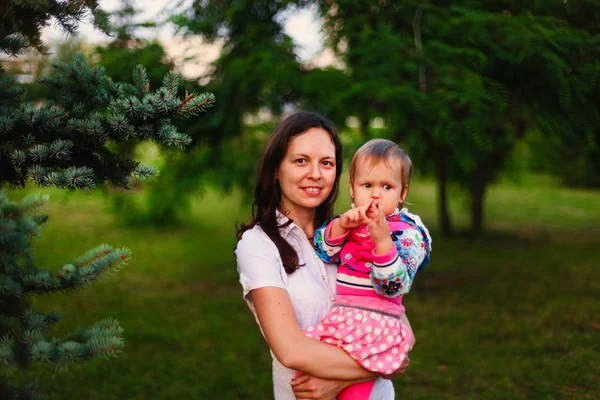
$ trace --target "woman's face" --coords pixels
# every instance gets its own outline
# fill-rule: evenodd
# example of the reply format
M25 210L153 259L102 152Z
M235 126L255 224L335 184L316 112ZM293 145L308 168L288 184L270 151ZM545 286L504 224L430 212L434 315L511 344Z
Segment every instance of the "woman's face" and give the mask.
M303 217L313 217L317 207L327 199L334 185L336 177L336 168L335 147L328 132L322 128L311 128L305 132L295 137L289 142L287 151L276 173L282 192L281 208L284 213L289 212L288 216L292 219L298 219Z

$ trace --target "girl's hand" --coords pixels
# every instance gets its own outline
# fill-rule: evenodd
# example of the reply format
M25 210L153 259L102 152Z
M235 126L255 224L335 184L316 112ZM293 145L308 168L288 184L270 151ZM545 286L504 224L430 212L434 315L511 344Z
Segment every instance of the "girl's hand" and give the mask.
M354 207L341 215L340 220L340 227L345 230L353 229L363 224L366 224L368 219L366 215L367 209L368 211L373 202L372 203L372 199L369 203L359 207Z
M390 236L389 226L385 218L383 211L383 205L379 202L371 202L371 205L366 214L367 222L372 240L375 244L375 254L384 254L391 250L394 246Z
M346 386L343 381L317 378L307 374L303 374L293 379L290 383L296 399L299 400L333 400L341 390L345 388Z

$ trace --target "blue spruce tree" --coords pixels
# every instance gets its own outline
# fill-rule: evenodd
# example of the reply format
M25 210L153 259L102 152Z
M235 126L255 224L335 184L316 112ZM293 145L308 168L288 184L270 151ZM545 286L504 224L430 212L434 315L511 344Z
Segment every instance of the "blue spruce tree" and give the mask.
M3 187L20 188L31 182L43 187L50 186L72 190L90 190L102 183L125 189L132 176L142 179L157 176L156 170L110 150L109 143L118 144L133 138L141 141L152 140L165 145L183 148L191 142L190 136L177 131L170 121L174 118L196 115L212 105L215 97L209 93L200 94L190 93L182 99L178 97L178 76L174 73L167 73L160 88L150 88L145 68L139 66L135 69L130 83L113 82L100 67L87 67L84 56L78 55L72 63L53 63L54 74L41 82L57 93L59 101L33 105L23 101L23 91L12 77L5 75L0 66L0 366L0 400L45 399L37 384L32 382L20 387L11 386L10 377L32 362L51 364L60 369L69 365L100 357L113 357L123 349L122 329L117 321L109 318L60 338L50 338L45 335L46 329L60 322L60 316L53 312L42 314L32 309L30 297L64 291L73 291L89 286L104 274L119 268L130 258L130 250L101 245L76 259L54 268L46 268L36 265L31 244L48 218L41 211L47 200L47 196L31 196L18 203L11 201ZM25 1L10 0L0 5L0 52L14 57L30 49L47 51L40 39L40 29L52 18L68 33L74 33L81 19L90 17L97 27L106 32L110 30L107 14L98 7L97 0L70 1L44 0Z

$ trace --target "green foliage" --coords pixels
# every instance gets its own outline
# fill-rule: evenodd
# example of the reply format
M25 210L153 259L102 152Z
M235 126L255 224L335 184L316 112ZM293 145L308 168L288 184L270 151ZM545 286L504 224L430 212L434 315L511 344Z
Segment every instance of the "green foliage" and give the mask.
M580 143L574 143L566 146L559 137L544 137L537 131L532 131L526 136L525 147L530 171L548 171L559 177L562 183L569 186L577 187L600 188L600 163L600 136L595 137L595 142L585 146Z
M280 112L283 104L294 99L300 79L298 75L300 65L296 58L292 41L283 31L282 22L276 18L287 6L289 2L268 0L258 1L243 1L198 1L193 3L188 11L182 15L173 17L172 21L177 25L185 36L199 35L208 43L224 40L221 54L211 67L210 72L204 77L208 82L205 88L216 93L219 99L223 99L212 112L207 123L193 127L192 131L207 140L196 144L218 145L222 139L241 135L244 114L258 111L263 106L276 114Z
M173 69L173 65L167 58L166 52L159 42L151 42L149 43L141 42L126 48L112 42L107 47L97 47L94 53L100 56L98 64L104 68L107 75L116 81L125 81L129 79L130 73L137 65L151 65L154 67L147 71L148 80L151 87L159 87L165 75ZM175 89L174 93L179 93Z
M95 27L107 33L111 29L107 13L99 7L97 0L66 1L53 0L35 1L10 0L3 3L0 9L0 53L16 56L32 48L42 52L48 50L41 40L41 29L47 25L49 19L53 19L66 33L75 34L79 23L89 14Z
M135 37L135 31L149 27L153 24L135 21L139 15L139 11L131 0L123 0L120 8L111 14L111 21L115 35L113 40L105 46L97 46L94 50L94 54L98 56L98 64L104 68L106 73L115 81L124 81L129 80L129 73L138 65L153 66L147 71L150 87L159 87L165 75L173 69L174 65L168 58L164 49L158 41L146 41Z
M599 15L600 5L591 1L584 7L560 1L526 3L504 2L437 2L433 3L336 0L332 2L319 2L329 45L346 66L349 85L346 96L332 95L333 104L324 103L324 109L336 111L341 103L365 125L374 117L383 117L391 138L408 146L419 162L432 161L440 183L455 182L471 196L472 231L481 231L483 222L483 204L487 185L498 177L527 129L539 129L546 137L555 136L561 138L561 144L569 143L597 148L594 138L600 128L598 92L600 69L597 62L600 37L596 28L584 23L579 12L586 12L590 17Z
M23 186L30 176L38 185L77 189L91 189L104 180L117 187L126 187L132 174L139 178L146 178L155 175L155 171L136 162L116 155L107 148L107 142L120 142L134 138L141 141L150 139L172 146L182 148L191 142L190 137L177 131L169 121L172 117L196 115L214 103L213 94L187 94L184 99L179 99L169 84L177 78L170 74L166 78L164 87L151 92L145 68L139 66L134 72L131 84L113 82L100 67L88 68L83 55L78 55L73 63L54 62L56 73L53 77L43 78L41 82L60 94L60 101L37 108L32 105L15 102L3 102L1 115L2 137L0 164L2 168L0 183Z
M235 186L248 188L253 169L247 165L257 157L248 158L249 151L256 155L258 150L256 137L246 136L247 131L244 125L244 116L266 109L275 117L281 114L283 105L297 100L302 86L302 75L291 38L284 33L282 22L277 16L293 2L268 0L256 1L194 1L186 12L171 19L185 36L201 36L206 43L223 41L222 52L202 80L206 82L200 89L215 93L219 101L209 115L201 121L189 120L180 122L177 127L195 139L185 153L167 155L171 168L161 179L169 185L154 186L149 189L154 192L149 199L147 218L142 217L137 220L155 224L177 223L176 215L188 205L190 196L196 193L207 181L228 191Z
M346 118L351 115L358 115L361 111L362 100L361 87L355 84L350 75L340 70L333 67L323 68L315 68L305 71L302 84L302 97L300 101L303 108L323 113L340 128L344 127Z
M143 165L129 157L116 154L110 148L132 139L140 141L152 140L168 146L182 148L190 143L191 137L179 132L171 122L172 118L195 116L213 104L214 96L210 93L198 94L191 92L180 98L177 89L178 75L167 72L162 87L151 91L148 72L141 66L135 67L131 83L116 82L104 74L103 67L88 67L84 55L78 54L72 63L57 61L53 63L55 74L41 79L55 99L34 104L25 101L22 88L0 69L0 202L0 363L3 367L0 382L0 398L10 400L46 399L35 382L29 382L18 388L24 369L32 364L53 364L60 370L71 364L104 357L115 357L123 348L122 330L117 321L111 318L93 324L87 329L80 328L59 338L48 338L44 332L58 323L61 317L55 312L38 313L31 306L31 297L63 292L73 293L92 284L101 276L119 268L130 258L130 250L101 245L73 261L51 269L40 267L33 257L32 239L40 235L40 227L48 218L39 211L47 197L27 197L20 203L8 201L4 186L23 187L30 180L39 186L89 190L102 183L108 183L120 188L127 187L131 176L141 179L157 176L156 169ZM106 14L98 8L96 1L29 1L13 0L0 5L0 52L14 56L29 48L44 50L40 37L40 30L52 16L69 34L74 31L87 10L91 12L97 25L108 28Z
M58 323L61 318L56 312L40 313L33 310L27 296L76 291L89 286L103 275L119 269L130 257L130 251L126 249L113 250L110 246L102 245L73 261L55 269L40 268L35 264L31 240L40 236L40 228L48 219L40 210L48 200L47 196L28 196L19 203L10 201L5 191L0 189L0 362L3 376L15 375L16 371L32 362L42 364L54 364L58 370L65 369L68 365L102 357L115 357L123 348L122 329L117 321L110 319L99 322L86 329L80 329L62 338L48 338L44 332ZM0 381L3 398L33 399L41 396L36 385L28 384L19 391L9 388Z

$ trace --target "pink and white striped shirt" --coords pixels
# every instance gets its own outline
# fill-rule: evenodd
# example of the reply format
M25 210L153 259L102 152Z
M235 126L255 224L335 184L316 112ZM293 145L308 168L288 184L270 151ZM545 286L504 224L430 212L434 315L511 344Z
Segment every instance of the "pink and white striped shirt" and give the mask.
M315 249L324 262L339 262L336 286L337 295L352 295L385 298L393 303L401 305L403 294L408 293L413 282L416 272L423 269L429 261L429 255L431 248L431 238L427 229L423 224L418 216L408 213L405 208L386 217L390 230L390 235L395 246L386 254L379 255L374 253L375 245L371 238L367 225L363 225L349 231L345 234L333 239L330 234L332 223L318 229L315 235Z

